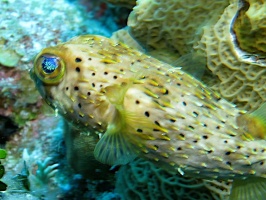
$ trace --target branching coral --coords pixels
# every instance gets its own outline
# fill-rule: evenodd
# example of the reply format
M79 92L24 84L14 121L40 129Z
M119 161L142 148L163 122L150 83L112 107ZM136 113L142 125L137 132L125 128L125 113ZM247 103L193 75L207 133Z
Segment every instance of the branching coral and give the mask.
M160 168L156 167L150 162L140 159L138 159L133 162L127 165L121 167L117 174L116 190L122 197L122 199L129 200L139 199L142 200L146 200L150 199L155 200L159 200L163 199L168 200L172 200L176 199L181 200L210 200L212 199L211 195L208 191L204 186L204 183L200 180L192 178L188 178L178 175L171 174L167 172Z

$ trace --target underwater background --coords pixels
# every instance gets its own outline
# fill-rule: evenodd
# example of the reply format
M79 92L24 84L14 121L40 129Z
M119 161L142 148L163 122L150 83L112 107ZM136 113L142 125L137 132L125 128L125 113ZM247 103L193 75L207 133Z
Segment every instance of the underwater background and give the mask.
M242 109L252 111L258 108L266 99L264 83L266 79L265 62L263 55L266 51L265 41L261 40L264 36L266 14L256 14L265 12L264 7L258 7L258 2L254 0L241 1L235 0L219 0L215 1L201 0L136 0L41 0L24 1L20 0L0 0L0 149L0 166L1 188L0 199L7 200L33 200L37 199L52 200L76 199L115 200L123 199L128 200L164 199L183 200L224 200L229 199L232 180L223 181L184 177L180 174L172 174L154 165L149 161L139 158L128 164L120 166L110 166L102 164L96 161L91 154L93 150L88 147L88 152L84 152L84 144L79 141L91 142L85 133L69 125L61 116L56 113L44 102L30 77L29 71L33 66L34 58L43 48L67 41L76 36L88 34L100 35L113 38L158 59L174 66L182 66L184 70L197 78L216 91L225 99L235 104ZM64 138L75 133L70 143ZM248 34L253 30L252 37ZM266 3L262 1L260 5Z

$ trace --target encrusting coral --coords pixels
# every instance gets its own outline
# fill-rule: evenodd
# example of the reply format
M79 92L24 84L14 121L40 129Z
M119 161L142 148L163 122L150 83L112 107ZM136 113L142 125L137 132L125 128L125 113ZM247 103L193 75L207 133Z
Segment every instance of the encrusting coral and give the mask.
M198 41L201 36L201 27L216 21L222 13L224 8L228 5L228 0L220 1L211 1L201 0L197 1L191 0L185 2L181 0L138 0L136 5L130 15L128 21L129 30L133 37L142 43L143 47L147 49L154 55L162 53L166 55L165 51L169 54L173 54L177 57L184 54L189 53L195 41Z
M129 32L149 54L155 57L174 65L179 64L177 61L179 57L189 54L199 56L198 60L206 66L205 73L201 79L214 90L219 92L226 99L234 103L239 107L248 110L255 110L260 104L266 100L266 94L263 88L266 80L266 75L265 67L266 65L264 53L266 51L264 39L266 17L264 13L266 2L262 1L249 0L213 1L202 0L197 2L193 1L188 2L167 0L168 1L162 1L138 0L128 20ZM194 65L191 71L198 72L197 65ZM185 68L189 67L190 63L182 63Z

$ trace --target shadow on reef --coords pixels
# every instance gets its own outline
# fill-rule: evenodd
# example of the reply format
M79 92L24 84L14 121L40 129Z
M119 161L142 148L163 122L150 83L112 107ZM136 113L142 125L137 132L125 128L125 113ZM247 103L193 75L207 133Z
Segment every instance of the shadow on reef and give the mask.
M16 126L14 122L8 117L0 115L0 145L5 145L5 144L12 136L13 135L17 132L18 128L18 126Z

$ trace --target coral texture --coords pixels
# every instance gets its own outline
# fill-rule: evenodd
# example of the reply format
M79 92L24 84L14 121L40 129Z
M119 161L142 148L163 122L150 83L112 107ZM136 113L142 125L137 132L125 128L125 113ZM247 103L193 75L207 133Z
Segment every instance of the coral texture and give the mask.
M146 200L150 199L155 200L162 200L160 199L171 200L177 199L180 200L209 200L213 199L211 195L208 190L204 187L204 183L200 180L192 178L187 178L180 175L174 175L167 172L162 169L155 166L150 162L146 161L142 159L138 159L127 165L122 166L117 175L116 189L118 193L122 196L122 199L129 200L136 200L134 199Z
M265 1L257 1L253 0L243 1L232 0L230 1L208 1L204 0L198 1L189 1L185 3L182 1L173 1L169 0L165 1L138 0L128 20L129 31L133 38L137 40L142 47L146 49L148 54L174 65L181 64L177 62L178 57L190 54L197 54L200 58L199 62L206 67L205 74L199 77L214 90L219 92L226 99L234 103L240 108L252 111L259 107L266 99L266 95L264 87L266 70L265 69L266 64L264 53L266 49L264 39L265 31ZM184 68L192 68L187 72L198 71L197 65L191 66L190 62L181 63Z
M243 52L238 45L241 40L237 42L233 39L235 36L232 30L232 26L234 27L233 19L234 19L238 10L238 2L234 1L225 10L218 21L214 26L206 27L205 26L203 35L199 43L195 48L206 54L207 67L216 78L206 82L213 87L211 88L217 91L225 98L230 101L235 103L239 107L249 110L255 110L260 104L266 100L266 92L264 88L264 84L266 80L266 71L264 59L261 59L259 55L253 54L250 52ZM241 19L236 19L235 23L237 23ZM236 39L243 39L237 37L236 35ZM247 28L246 33L249 27L248 25ZM258 40L262 39L257 38Z
M193 43L199 39L201 35L201 28L203 26L216 21L219 17L225 7L229 4L227 0L221 1L213 1L201 0L197 1L191 0L185 2L181 0L159 0L155 1L151 0L138 0L128 20L128 25L130 28L130 32L137 40L141 42L144 47L150 50L156 51L155 55L165 51L171 54L175 54L176 58L179 56L190 52L192 48Z
M233 30L236 36L236 40L240 48L245 51L249 53L261 54L265 54L266 50L266 44L265 40L266 32L266 14L265 12L266 8L266 4L265 0L257 1L259 0L247 0L245 1L241 1L241 6L238 12L233 26Z

